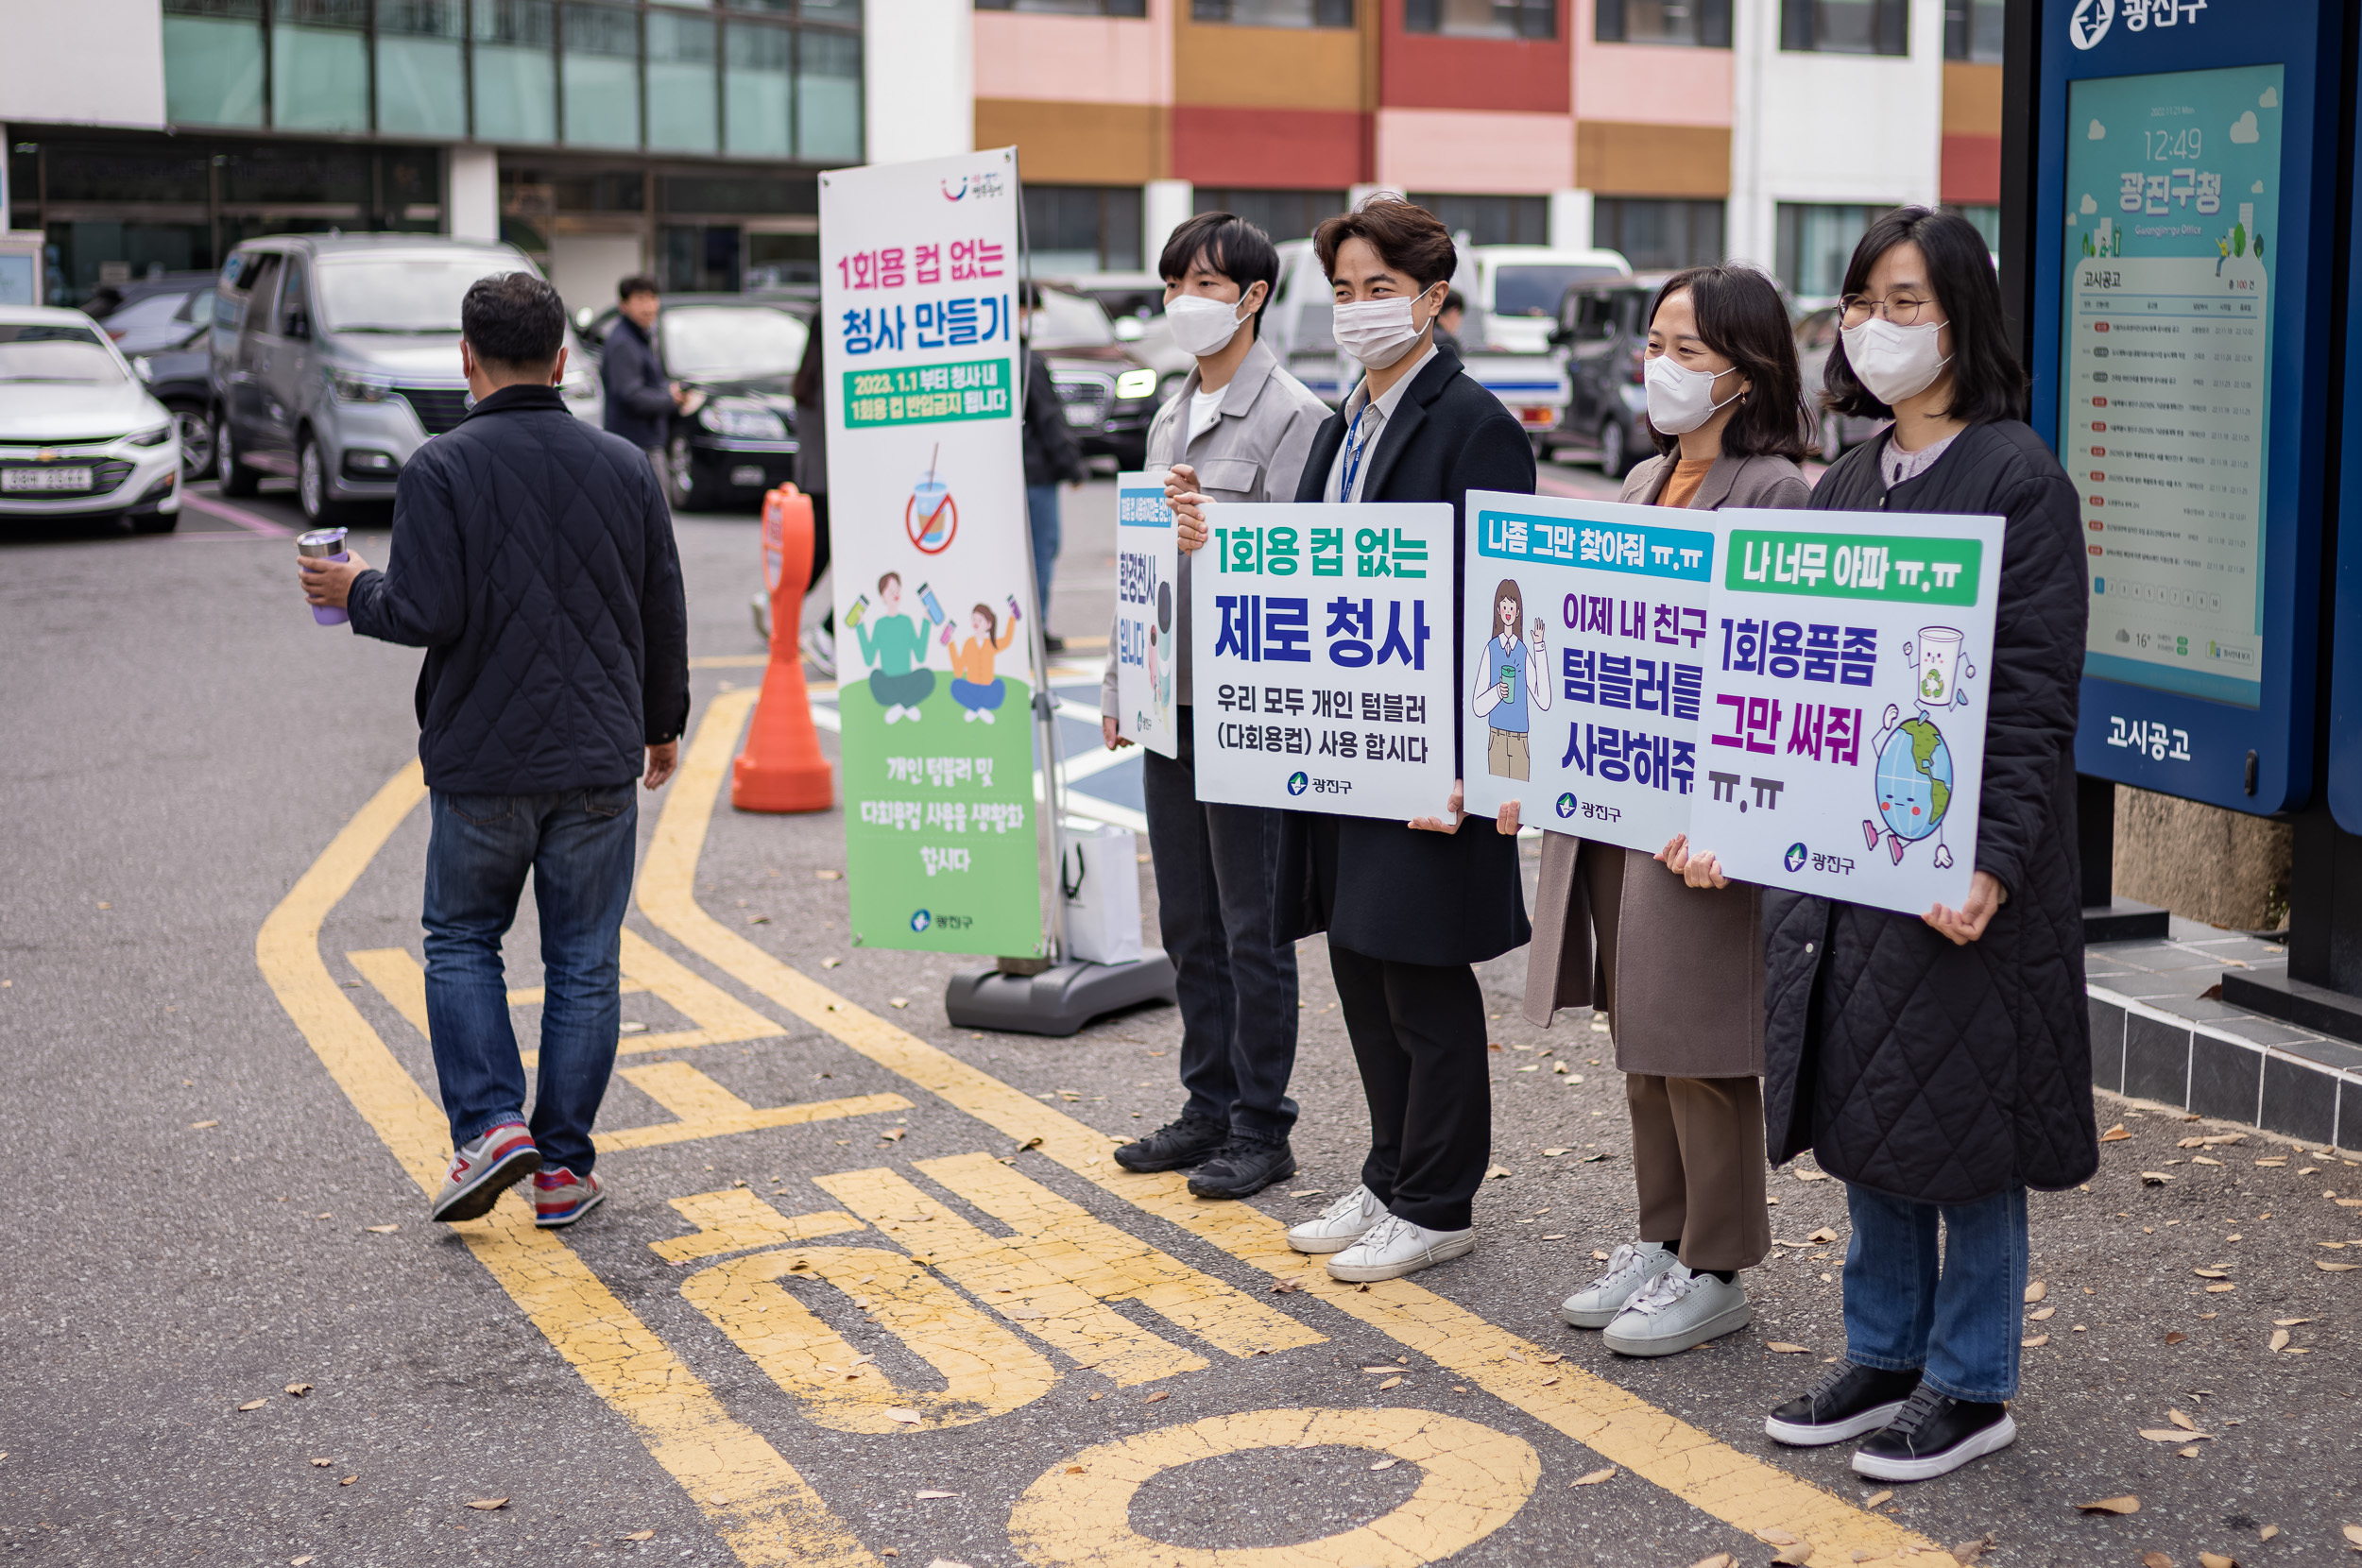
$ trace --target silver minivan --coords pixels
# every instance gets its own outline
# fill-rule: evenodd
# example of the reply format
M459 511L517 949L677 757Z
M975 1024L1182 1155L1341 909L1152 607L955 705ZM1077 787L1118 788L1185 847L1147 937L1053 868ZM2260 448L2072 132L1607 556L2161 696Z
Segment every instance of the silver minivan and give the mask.
M460 304L470 284L488 274L538 270L522 253L507 246L407 234L270 236L241 244L223 265L211 332L212 415L223 493L251 496L266 473L293 477L300 510L315 523L329 520L345 502L390 500L402 467L427 440L454 427L467 412L468 390L459 357ZM597 423L603 408L596 378L570 328L563 396L576 416Z

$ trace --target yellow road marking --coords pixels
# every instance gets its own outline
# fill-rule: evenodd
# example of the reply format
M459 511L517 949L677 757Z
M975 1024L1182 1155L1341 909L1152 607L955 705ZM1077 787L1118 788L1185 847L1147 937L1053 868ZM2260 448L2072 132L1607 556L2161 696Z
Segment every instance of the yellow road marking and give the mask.
M652 924L739 982L1021 1144L1037 1137L1044 1156L1265 1272L1304 1281L1306 1292L1375 1327L1692 1506L1751 1534L1781 1528L1824 1550L1932 1548L1933 1542L1755 1457L1740 1453L1602 1378L1566 1364L1539 1365L1546 1350L1407 1280L1377 1285L1365 1292L1329 1281L1324 1270L1286 1249L1282 1223L1243 1203L1208 1203L1190 1199L1179 1175L1132 1176L1104 1160L1111 1139L841 997L715 920L694 901L694 870L741 728L757 693L724 693L710 702L686 755L638 878L638 901Z
M761 1435L731 1418L707 1387L601 1283L556 1234L535 1229L522 1204L512 1195L485 1220L456 1228L475 1255L599 1396L625 1417L653 1457L687 1489L733 1552L746 1564L800 1568L883 1568L794 1468ZM426 792L415 762L395 775L341 830L263 924L256 941L257 966L326 1069L422 1190L431 1194L441 1183L448 1146L448 1125L334 978L317 950L321 924Z
M684 1281L681 1292L801 1406L805 1418L832 1430L869 1434L962 1427L1019 1408L1050 1392L1059 1374L1045 1358L906 1254L879 1248L846 1248L756 1253L712 1266ZM799 1270L828 1281L943 1377L941 1391L897 1389L881 1367L861 1354L778 1282Z
M669 1263L678 1264L734 1252L796 1242L865 1229L861 1219L836 1211L787 1217L748 1189L731 1188L669 1200L671 1205L698 1228L694 1234L650 1244L651 1250Z
M754 1107L688 1063L671 1062L618 1068L620 1075L680 1118L676 1121L598 1132L593 1139L601 1152L644 1148L817 1121L908 1110L912 1103L899 1094L884 1093L768 1108Z
M1202 1369L1209 1364L1204 1356L1172 1345L1107 1306L1068 1276L1035 1259L1029 1237L998 1239L953 1215L891 1170L874 1169L816 1177L823 1189L899 1239L941 1273L1087 1369L1099 1372L1122 1388Z
M1149 1431L1086 1450L1048 1471L1020 1498L1012 1513L1011 1542L1032 1562L1064 1568L1418 1568L1467 1548L1509 1522L1529 1498L1539 1477L1540 1458L1528 1442L1470 1421L1418 1409L1329 1410L1298 1408L1253 1411ZM1212 1549L1169 1543L1133 1531L1128 1517L1136 1492L1161 1474L1201 1459L1258 1449L1346 1445L1418 1466L1419 1483L1410 1498L1368 1524L1338 1534L1283 1546Z

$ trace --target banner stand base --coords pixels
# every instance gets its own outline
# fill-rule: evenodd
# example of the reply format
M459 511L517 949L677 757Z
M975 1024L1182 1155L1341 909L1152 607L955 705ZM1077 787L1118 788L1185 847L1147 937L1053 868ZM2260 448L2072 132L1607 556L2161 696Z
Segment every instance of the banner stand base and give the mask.
M1114 965L1076 962L1053 963L1032 975L1012 974L992 966L956 972L946 988L945 1006L948 1021L960 1028L1069 1037L1097 1016L1155 1000L1177 1005L1174 966L1161 948L1149 948L1139 960Z

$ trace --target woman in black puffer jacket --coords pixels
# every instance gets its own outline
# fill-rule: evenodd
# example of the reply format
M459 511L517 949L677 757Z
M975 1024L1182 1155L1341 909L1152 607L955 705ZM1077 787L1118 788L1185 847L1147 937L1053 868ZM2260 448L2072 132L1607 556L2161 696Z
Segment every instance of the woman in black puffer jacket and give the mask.
M1814 489L1816 509L1993 515L2006 519L1975 873L1965 906L1911 918L1874 908L1793 895L1767 894L1766 1134L1774 1163L1812 1149L1823 1167L1847 1182L1853 1229L1843 1275L1848 1353L1812 1390L1774 1410L1766 1431L1787 1443L1825 1444L1873 1433L1853 1457L1857 1473L1892 1481L1937 1476L2011 1441L2028 1249L2026 1189L2075 1186L2097 1170L2076 839L2073 747L2088 608L2085 557L2075 490L2051 452L2016 415L2024 382L2003 331L1999 294L1982 238L1960 216L1908 207L1878 219L1857 247L1845 278L1844 337L1824 370L1825 401L1847 414L1894 417L1894 426L1835 464Z

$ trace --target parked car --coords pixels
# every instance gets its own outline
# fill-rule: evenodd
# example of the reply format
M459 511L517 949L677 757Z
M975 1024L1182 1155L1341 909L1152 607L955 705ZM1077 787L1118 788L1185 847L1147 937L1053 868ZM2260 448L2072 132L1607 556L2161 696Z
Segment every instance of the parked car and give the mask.
M0 305L0 521L116 518L139 533L168 533L179 521L180 454L172 418L111 341L80 310Z
M191 483L212 477L214 469L213 422L210 408L210 317L212 287L210 283L181 338L147 351L126 352L135 373L148 385L151 394L171 412L180 443L182 482Z
M1031 330L1030 344L1045 362L1084 456L1110 458L1119 470L1138 469L1144 462L1147 432L1158 404L1159 370L1117 338L1110 318L1095 298L1046 286Z
M1646 426L1645 361L1649 305L1669 273L1655 273L1570 287L1561 303L1555 338L1566 350L1569 395L1565 415L1549 437L1549 448L1595 458L1608 477L1620 478L1655 448Z
M766 490L793 480L798 444L792 387L817 306L733 294L673 294L663 297L656 336L666 376L703 395L691 411L671 418L666 443L667 497L676 509L756 508ZM620 318L617 306L592 315L582 335L595 357Z
M351 502L390 500L402 466L429 438L454 428L466 414L469 393L459 364L460 304L469 285L488 274L539 270L513 247L413 234L275 235L243 243L228 257L219 279L211 333L210 384L215 456L225 495L252 495L266 472L293 477L301 512L316 526ZM602 409L595 378L569 328L569 367L559 389L576 417L596 421Z
M1874 418L1844 415L1822 408L1823 373L1828 355L1840 338L1839 307L1832 303L1806 311L1794 327L1803 387L1807 404L1816 411L1816 441L1822 461L1834 464L1849 448L1873 438L1885 422Z
M1089 273L1040 280L1044 285L1094 298L1106 313L1116 340L1159 373L1155 401L1160 406L1177 392L1195 364L1194 357L1175 344L1164 310L1164 281L1152 271Z
M212 271L165 273L124 282L101 285L82 307L128 357L180 343L208 323L209 317L198 313L209 309L215 280Z

